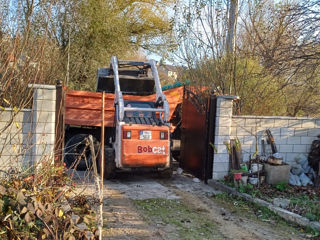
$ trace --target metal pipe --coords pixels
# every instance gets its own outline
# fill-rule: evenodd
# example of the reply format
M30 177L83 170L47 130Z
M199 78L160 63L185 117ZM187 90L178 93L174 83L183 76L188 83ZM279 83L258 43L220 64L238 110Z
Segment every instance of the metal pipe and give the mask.
M132 112L136 111L139 112L137 111L144 112L165 112L165 110L163 109L147 108L137 108L125 107L124 110L126 112Z

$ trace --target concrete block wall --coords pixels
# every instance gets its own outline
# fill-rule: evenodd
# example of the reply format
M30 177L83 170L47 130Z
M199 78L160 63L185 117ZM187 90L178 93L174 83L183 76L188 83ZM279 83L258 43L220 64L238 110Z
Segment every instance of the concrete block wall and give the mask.
M258 153L262 155L262 149L261 140L266 138L265 130L269 128L274 138L278 151L283 157L285 162L291 164L296 161L294 159L308 154L313 140L317 139L317 136L320 135L320 119L309 118L289 117L263 116L232 116L231 138L238 137L242 145L243 157L244 161L248 161L250 156L256 152L256 142L258 149ZM266 145L267 154L271 154L271 150L270 145Z
M215 127L215 138L214 143L215 141L216 152L214 153L213 172L213 179L221 179L228 174L229 168L229 154L226 147L225 142L230 142L231 135L232 119L232 112L233 100L237 97L229 96L217 96L216 118Z
M26 163L30 161L31 157L31 148L32 144L31 129L31 123L32 113L31 109L25 109L17 113L13 109L7 108L0 112L0 169L5 170L20 168Z
M50 85L34 85L33 112L32 126L33 144L32 152L33 158L33 162L38 162L41 158L45 158L53 156L54 145L55 141L55 119L56 97L56 86Z
M0 110L0 169L5 170L12 168L21 168L22 166L27 167L45 157L49 157L53 155L55 136L55 117L56 95L56 86L48 85L30 85L34 89L33 100L33 104L32 109L23 109L17 113L12 109Z

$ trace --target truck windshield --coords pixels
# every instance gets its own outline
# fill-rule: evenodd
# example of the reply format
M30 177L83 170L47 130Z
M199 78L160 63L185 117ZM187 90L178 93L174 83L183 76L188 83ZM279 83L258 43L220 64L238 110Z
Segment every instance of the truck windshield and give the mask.
M152 112L137 111L131 112L130 113L129 111L125 113L125 116L130 118L131 117L139 117L148 118L152 118ZM149 104L145 103L130 103L126 105L127 107L144 108L152 108Z

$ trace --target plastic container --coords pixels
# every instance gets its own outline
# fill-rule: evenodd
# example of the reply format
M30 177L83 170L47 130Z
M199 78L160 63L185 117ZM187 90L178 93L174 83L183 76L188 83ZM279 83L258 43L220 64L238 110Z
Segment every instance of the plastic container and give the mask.
M241 172L239 173L234 173L234 180L241 180L242 176L242 173Z
M257 185L258 183L258 178L256 177L249 177L249 183L253 185Z
M263 168L263 164L261 164L253 163L252 165L251 163L251 168L252 172L257 172L262 170Z

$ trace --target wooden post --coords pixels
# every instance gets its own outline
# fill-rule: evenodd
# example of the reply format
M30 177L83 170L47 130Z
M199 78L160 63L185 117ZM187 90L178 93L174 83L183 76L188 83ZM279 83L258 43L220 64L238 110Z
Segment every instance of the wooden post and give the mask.
M105 151L104 147L105 143L104 144L105 136L105 121L104 117L105 111L105 92L102 92L102 111L101 118L102 116L101 123L101 173L100 171L101 177L101 188L103 191L104 170L105 162Z
M55 145L54 149L55 161L61 163L63 160L64 150L63 152L64 146L65 125L64 122L64 92L63 88L62 83L59 79L56 85L56 106L55 127Z

